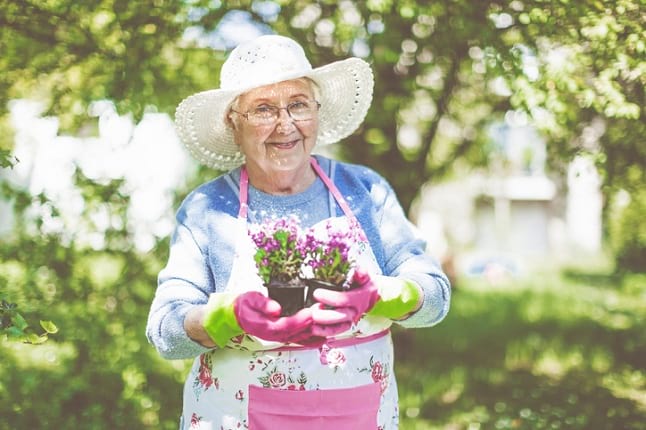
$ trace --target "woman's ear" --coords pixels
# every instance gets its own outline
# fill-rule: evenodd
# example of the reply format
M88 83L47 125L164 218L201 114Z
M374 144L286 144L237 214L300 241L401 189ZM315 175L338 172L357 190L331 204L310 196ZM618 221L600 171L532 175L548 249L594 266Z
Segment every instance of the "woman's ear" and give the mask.
M236 136L237 125L233 118L232 112L230 110L225 117L224 122L225 120L225 125L233 132L234 142L237 146L241 146L240 145Z
M227 111L225 117L225 122L226 126L230 128L232 131L236 131L236 124L233 118L234 111L237 105L238 101L238 97L237 97L232 101L231 101L227 108Z
M225 125L233 130L235 130L235 124L232 118L232 112L230 111L228 111L225 117Z

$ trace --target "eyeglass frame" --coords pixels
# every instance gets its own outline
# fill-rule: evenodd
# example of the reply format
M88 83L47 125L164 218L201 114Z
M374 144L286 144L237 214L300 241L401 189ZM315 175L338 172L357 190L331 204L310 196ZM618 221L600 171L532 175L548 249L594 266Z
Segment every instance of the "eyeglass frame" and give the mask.
M294 101L283 107L269 104L264 105L270 108L275 108L277 113L274 117L272 122L253 124L251 125L260 126L266 126L273 125L277 123L280 117L280 111L285 109L290 119L297 122L304 121L308 121L314 118L300 119L295 119L289 109L290 105L292 105L301 102L315 102L316 110L312 112L318 112L321 106L321 104L318 100L314 99L308 99L306 100L298 100ZM249 122L249 115L254 111L258 109L261 105L246 112L240 112L230 107L230 111L239 115L243 117Z

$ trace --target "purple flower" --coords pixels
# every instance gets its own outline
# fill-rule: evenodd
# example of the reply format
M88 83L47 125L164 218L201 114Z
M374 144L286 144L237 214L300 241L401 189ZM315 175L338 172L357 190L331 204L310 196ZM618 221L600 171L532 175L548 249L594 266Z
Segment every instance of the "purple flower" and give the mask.
M266 285L272 280L287 282L300 276L305 253L302 241L302 235L298 220L295 216L286 219L268 220L261 224L250 227L250 235L256 247L254 258L259 275Z
M354 226L348 229L340 230L335 228L331 222L327 222L325 234L326 238L318 238L313 230L308 230L305 234L304 246L306 253L305 265L312 269L314 278L336 284L342 284L347 281L348 274L354 262L350 255L351 246L359 240L359 230Z
M342 230L335 228L333 224L328 221L325 226L325 232L321 234L311 229L304 231L300 228L298 219L294 217L275 220L268 220L258 225L252 225L248 231L256 247L254 258L258 272L264 283L268 284L272 280L283 282L288 282L303 275L303 268L309 269L314 278L336 284L342 284L346 282L350 271L354 263L350 253L352 245L359 240L361 230L354 223L351 227Z

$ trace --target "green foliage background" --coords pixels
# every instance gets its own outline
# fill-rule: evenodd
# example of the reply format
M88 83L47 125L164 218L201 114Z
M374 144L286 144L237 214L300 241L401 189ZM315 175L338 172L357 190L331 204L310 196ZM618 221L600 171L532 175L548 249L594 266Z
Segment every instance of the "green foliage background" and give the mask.
M643 358L646 353L646 274L614 275L608 261L597 265L534 274L530 277L503 279L493 283L480 279L459 278L448 318L435 328L423 330L395 330L396 372L400 386L402 429L603 429L643 429L646 421L646 369ZM190 361L163 361L146 342L144 331L147 310L154 290L155 277L165 259L167 243L162 240L149 255L134 253L123 230L112 231L105 250L80 249L56 236L49 236L38 230L17 230L18 236L0 245L0 285L18 304L28 322L47 314L61 329L41 346L2 340L0 350L0 429L175 429L181 405L181 389ZM120 193L118 183L100 185L87 183L79 175L77 184L91 190L87 202L109 200L116 214L122 214L128 199Z
M396 332L403 429L563 428L638 429L646 422L645 329L643 320L645 299L644 170L646 159L644 108L646 32L643 0L534 0L413 2L408 0L330 1L204 1L46 0L41 2L0 0L0 167L6 171L17 161L11 153L14 137L7 118L8 100L22 98L42 99L61 122L62 132L73 133L94 125L86 110L92 101L105 98L115 101L120 113L132 112L138 119L148 110L171 113L179 100L193 92L217 86L217 70L227 54L182 39L187 28L211 33L230 10L240 9L259 24L301 41L315 66L350 55L353 46L364 46L376 75L374 102L365 124L338 149L341 157L373 166L390 179L407 208L423 183L456 177L490 162L492 150L486 127L512 110L523 113L547 138L550 172L559 177L574 154L592 155L602 173L608 243L616 257L602 272L570 271L561 275L543 274L497 287L461 278L448 319L434 329ZM76 171L75 186L82 191L86 211L81 222L91 223L90 212L100 206L121 223L107 232L103 249L83 247L72 232L62 235L48 233L34 206L56 219L59 209L44 195L32 195L1 180L3 201L12 202L17 215L14 230L0 241L0 294L21 316L5 326L36 330L42 320L52 320L59 330L41 346L7 340L4 321L0 343L0 429L177 429L182 383L189 362L161 360L144 339L145 320L159 270L167 256L167 239L162 239L150 253L137 253L126 217L129 198L120 180L97 184ZM421 141L414 147L401 146L397 135L405 124L421 130ZM586 140L589 130L600 123L603 130L597 142ZM216 174L203 169L194 182Z

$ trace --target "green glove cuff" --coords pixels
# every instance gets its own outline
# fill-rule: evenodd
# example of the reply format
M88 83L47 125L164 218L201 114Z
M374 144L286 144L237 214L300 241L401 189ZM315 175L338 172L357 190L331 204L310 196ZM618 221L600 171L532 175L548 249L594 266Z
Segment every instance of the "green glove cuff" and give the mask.
M371 315L385 317L394 320L399 320L416 310L422 298L422 291L414 282L396 278L380 277L376 282L380 282L378 287L380 298L372 309L367 313ZM387 282L381 283L382 279Z
M237 296L235 293L212 293L209 299L202 324L206 332L219 348L224 348L231 338L244 333L236 318L234 310L234 302Z

